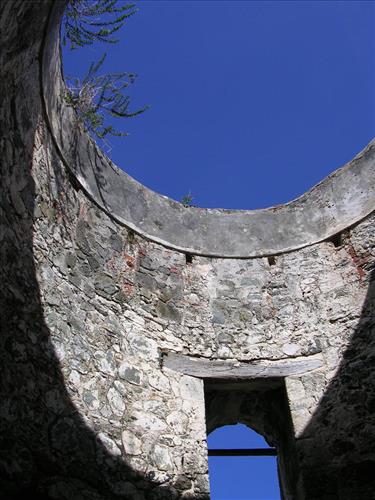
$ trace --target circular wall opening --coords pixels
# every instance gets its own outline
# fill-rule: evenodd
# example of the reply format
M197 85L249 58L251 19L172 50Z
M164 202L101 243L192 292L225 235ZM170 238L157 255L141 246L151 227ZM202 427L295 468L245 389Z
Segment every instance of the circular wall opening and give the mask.
M286 202L297 197L349 160L364 147L375 134L375 71L373 63L375 48L372 33L375 16L375 5L367 2L175 2L155 2L140 3L138 13L130 18L116 34L119 44L96 44L73 51L63 47L65 73L82 77L91 62L108 52L102 71L129 71L138 73L137 81L127 91L131 97L133 111L149 103L150 109L136 118L115 121L115 126L130 133L129 137L110 137L110 155L118 166L146 186L179 201L190 192L196 206L247 209L266 207Z
M59 29L64 4L56 4L52 12L43 49L42 74L43 96L47 122L57 149L75 184L113 219L145 237L168 247L194 255L237 258L270 257L329 239L367 216L374 208L375 181L373 174L375 142L371 143L349 163L333 173L300 197L286 204L259 210L210 209L195 206L186 206L149 189L120 169L101 151L79 123L72 107L66 97L67 89L62 77L60 60Z

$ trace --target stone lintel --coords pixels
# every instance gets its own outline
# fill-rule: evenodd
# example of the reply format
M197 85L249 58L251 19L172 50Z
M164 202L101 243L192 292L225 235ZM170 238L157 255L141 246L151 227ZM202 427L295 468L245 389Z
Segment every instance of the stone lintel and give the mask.
M315 355L290 359L276 360L272 361L270 360L238 362L234 360L212 360L201 358L195 358L170 352L171 353L163 353L162 366L184 374L200 378L229 379L279 378L294 375L299 375L320 368L323 364L322 358Z

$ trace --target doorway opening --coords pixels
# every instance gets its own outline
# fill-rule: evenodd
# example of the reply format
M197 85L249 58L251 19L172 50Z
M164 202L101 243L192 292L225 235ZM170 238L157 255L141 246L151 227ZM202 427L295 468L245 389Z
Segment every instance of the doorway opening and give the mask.
M206 416L206 426L209 457L209 469L212 500L290 500L296 497L297 475L293 434L284 381L282 378L266 378L264 379L238 380L208 379L204 380Z

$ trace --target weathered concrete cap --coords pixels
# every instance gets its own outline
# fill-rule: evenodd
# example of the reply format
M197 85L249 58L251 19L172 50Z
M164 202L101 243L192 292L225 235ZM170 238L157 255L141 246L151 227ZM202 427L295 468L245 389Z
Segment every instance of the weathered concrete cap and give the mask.
M61 70L59 28L64 2L56 2L51 17L44 45L43 64L43 92L47 119L58 150L64 162L89 197L114 219L147 238L171 248L198 255L239 258L246 258L273 255L298 249L327 239L360 221L375 209L375 140L371 143L349 163L329 176L302 196L286 204L259 210L230 210L187 207L169 198L153 192L116 167L96 145L86 132L77 123L73 110L66 105L63 98L65 86Z

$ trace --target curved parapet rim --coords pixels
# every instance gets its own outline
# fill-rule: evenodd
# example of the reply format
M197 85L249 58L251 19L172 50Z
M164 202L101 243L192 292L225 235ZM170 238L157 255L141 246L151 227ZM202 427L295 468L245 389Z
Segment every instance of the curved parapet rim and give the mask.
M64 6L63 2L56 2L52 10L41 55L42 67L42 91L47 121L57 148L65 164L89 197L115 220L150 240L183 252L199 255L230 258L250 258L278 254L291 251L323 241L355 224L375 210L375 139L349 163L337 170L300 197L286 204L259 210L234 210L187 207L167 197L154 192L142 185L112 163L83 129L77 123L73 110L66 105L63 98L65 86L62 74L60 50L59 29Z

